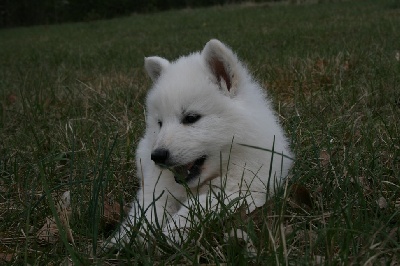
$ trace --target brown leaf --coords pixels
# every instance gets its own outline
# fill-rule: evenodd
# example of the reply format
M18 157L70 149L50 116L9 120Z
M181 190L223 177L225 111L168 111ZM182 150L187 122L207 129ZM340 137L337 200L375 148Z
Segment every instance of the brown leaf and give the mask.
M327 62L326 61L322 59L318 59L315 63L315 68L320 71L321 71L321 72L325 70L325 66Z
M400 241L400 236L398 234L400 231L400 227L394 227L396 228L392 228L389 233L388 238L392 238L391 239L396 241L394 242L398 242L399 239Z
M56 223L52 217L46 217L46 222L41 229L37 232L36 236L40 243L45 244L56 244L59 239L59 231Z
M376 202L378 205L380 209L384 209L387 208L387 202L386 200L382 195Z
M0 253L0 262L2 261L7 262L11 262L13 258L14 254L15 253Z
M349 64L348 60L346 60L343 65L342 68L344 71L348 71L349 69Z
M323 191L323 187L324 189L323 185L319 185L315 190L314 193L314 195L320 193L324 192Z
M285 236L288 236L294 232L293 225L288 225L284 227L284 232Z
M116 201L111 199L112 198L107 198L104 200L103 219L104 223L108 225L113 225L118 224L121 219L121 205L117 202ZM123 209L123 214L127 214L129 212L129 208L128 208L124 206Z
M115 203L111 205L106 201L104 204L103 214L103 218L106 224L113 224L118 221L120 210L120 205L119 203Z
M330 162L330 157L329 153L325 150L321 150L319 158L320 160L321 166L326 167L327 167Z
M13 104L17 101L17 97L15 93L11 93L7 95L7 103L9 104Z

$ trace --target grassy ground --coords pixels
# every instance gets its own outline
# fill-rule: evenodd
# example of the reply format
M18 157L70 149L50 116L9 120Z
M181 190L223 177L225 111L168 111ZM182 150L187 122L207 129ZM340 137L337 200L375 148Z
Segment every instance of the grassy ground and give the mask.
M235 6L176 11L94 22L0 30L0 264L19 265L51 265L72 260L76 263L123 264L129 260L138 264L250 262L254 264L400 264L400 6L393 1L374 1L370 0L305 5ZM276 195L269 206L257 214L258 229L252 220L244 223L259 251L252 256L242 249L240 244L230 241L226 244L212 232L221 231L215 221L210 222L199 245L185 245L179 249L169 248L160 241L164 252L159 254L136 243L118 255L101 252L98 247L116 227L116 221L105 217L103 203L108 201L113 208L132 199L137 185L135 181L134 150L144 127L143 100L150 83L143 70L143 56L160 55L170 59L201 49L210 38L218 38L230 45L247 64L256 78L266 85L289 136L297 158L288 187ZM57 213L57 200L66 190L71 192L71 212L68 223L73 240L61 231L54 241L38 237L38 233L48 218ZM66 221L62 217L57 220L58 228ZM307 199L310 192L312 203Z

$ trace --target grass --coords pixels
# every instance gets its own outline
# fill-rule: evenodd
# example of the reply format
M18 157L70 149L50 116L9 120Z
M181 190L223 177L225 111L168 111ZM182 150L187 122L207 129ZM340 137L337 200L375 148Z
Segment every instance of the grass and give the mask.
M394 1L374 1L370 0L297 5L231 6L166 12L148 15L135 15L114 20L0 30L0 262L9 265L50 265L63 263L69 258L77 264L159 264L192 263L313 264L400 264L400 83L399 40L400 10ZM111 206L122 206L133 199L136 189L134 151L144 127L143 101L150 82L143 70L143 56L158 55L171 59L201 49L210 38L218 38L230 45L247 64L255 77L267 87L289 137L297 158L288 186L274 196L268 206L245 221L235 215L229 220L245 227L259 251L250 258L239 242L222 240L218 219L208 218L200 245L186 244L179 248L170 248L159 235L157 244L165 251L161 254L136 243L118 255L100 251L98 247L117 226L118 214L114 220L104 218L103 203L111 201ZM68 228L63 231L63 219L56 219L61 237L52 242L38 240L38 231L57 211L59 198L65 190L71 192L71 211L69 222L74 242L68 238Z

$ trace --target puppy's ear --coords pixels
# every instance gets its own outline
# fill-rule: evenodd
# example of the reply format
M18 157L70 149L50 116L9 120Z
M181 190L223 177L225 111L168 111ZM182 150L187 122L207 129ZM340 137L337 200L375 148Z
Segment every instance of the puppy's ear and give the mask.
M232 88L236 86L236 75L238 61L236 57L232 51L226 46L221 42L215 39L211 39L205 46L202 52L202 56L204 57L206 64L215 78L215 82L223 89L225 88L231 95L233 93Z
M159 77L164 70L170 64L169 61L163 58L155 56L151 57L146 57L144 63L147 73L154 83Z

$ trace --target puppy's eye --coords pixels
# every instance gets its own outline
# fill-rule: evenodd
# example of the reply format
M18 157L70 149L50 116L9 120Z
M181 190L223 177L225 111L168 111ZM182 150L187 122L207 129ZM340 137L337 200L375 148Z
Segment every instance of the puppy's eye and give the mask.
M183 124L192 124L198 121L201 117L201 115L199 114L189 114L185 116L182 121Z
M158 124L161 129L162 126L162 121L158 120Z

